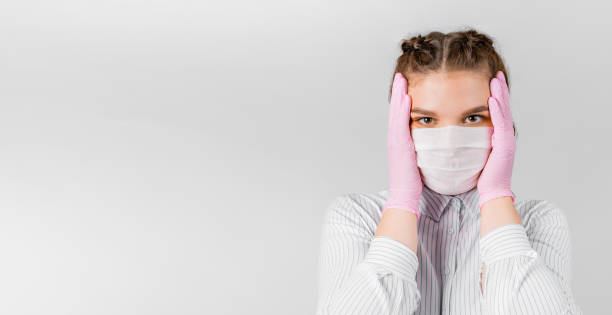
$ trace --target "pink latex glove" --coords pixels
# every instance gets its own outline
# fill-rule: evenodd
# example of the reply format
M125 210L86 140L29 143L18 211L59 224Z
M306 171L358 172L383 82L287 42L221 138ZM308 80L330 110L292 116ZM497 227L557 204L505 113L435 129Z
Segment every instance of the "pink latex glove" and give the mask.
M487 162L485 165L477 183L477 187L479 194L479 208L482 208L483 204L489 200L506 196L510 196L514 203L515 197L511 190L511 179L514 159L516 148L516 140L514 135L513 124L510 107L509 98L509 92L504 75L502 71L498 71L495 77L491 79L490 84L491 97L488 98L489 111L493 125L493 131L491 139L492 149Z
M390 183L389 192L389 196L382 212L389 208L394 208L414 213L418 219L419 211L418 207L423 187L416 159L416 153L414 144L411 136L410 123L411 98L407 95L407 81L401 73L396 73L393 81L389 115L389 122L387 140L388 162Z

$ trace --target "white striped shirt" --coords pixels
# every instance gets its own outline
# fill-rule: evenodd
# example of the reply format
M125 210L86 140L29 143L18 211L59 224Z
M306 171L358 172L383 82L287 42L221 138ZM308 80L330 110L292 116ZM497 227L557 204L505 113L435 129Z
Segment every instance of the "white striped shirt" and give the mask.
M439 194L424 186L419 205L420 216L418 220L418 248L416 253L400 242L384 236L374 236L388 194L387 190L369 194L347 194L337 197L326 210L320 247L317 314L428 314L582 314L582 310L575 304L570 284L570 236L568 223L562 210L553 203L543 200L522 200L515 194L515 206L524 224L509 224L496 228L480 238L480 214L477 188L455 196ZM482 263L486 266L483 294L480 287Z

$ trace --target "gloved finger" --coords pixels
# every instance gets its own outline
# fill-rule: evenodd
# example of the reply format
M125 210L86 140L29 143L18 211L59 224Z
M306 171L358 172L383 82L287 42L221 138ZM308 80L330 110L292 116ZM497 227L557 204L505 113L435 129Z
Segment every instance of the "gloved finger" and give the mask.
M496 76L496 77L499 81L502 92L501 95L502 95L502 99L503 104L509 106L509 90L503 71L499 70Z
M401 93L399 91L399 87L401 79L398 75L400 73L396 73L392 84L392 88L390 101L389 116L389 127L391 131L391 127L396 125L397 110L399 110Z
M411 97L407 94L405 94L403 100L403 104L402 108L403 110L401 114L401 126L402 132L401 130L403 140L410 148L414 147L413 141L411 136L410 125L410 121L411 101Z
M511 116L509 100L509 96L507 90L507 86L502 86L502 81L496 77L491 80L490 85L491 96L497 100L498 104L503 115L504 123L506 125L508 124L508 120L512 120Z
M390 127L390 132L388 142L403 147L413 147L410 131L410 118L411 98L407 94L403 94L394 114L395 115L392 119L393 123Z
M407 83L406 80L402 74L398 72L398 73L395 74L392 86L392 90L391 101L392 104L399 104L403 95L406 94Z
M503 71L499 70L498 72L497 70L497 75L495 77L499 80L501 88L502 88L502 94L504 102L507 103L510 101L510 91L508 88L508 84L506 81L506 76L505 76Z
M490 84L490 91L491 97L495 98L501 102L503 101L502 88L499 79L495 77L491 79Z
M402 136L405 132L405 126L406 100L406 92L407 82L401 73L396 73L394 77L389 114L389 126L387 140L388 146L395 146L400 145L406 141L404 136Z
M505 127L505 119L504 114L498 101L495 97L489 97L488 100L489 111L495 134L495 130L499 130Z

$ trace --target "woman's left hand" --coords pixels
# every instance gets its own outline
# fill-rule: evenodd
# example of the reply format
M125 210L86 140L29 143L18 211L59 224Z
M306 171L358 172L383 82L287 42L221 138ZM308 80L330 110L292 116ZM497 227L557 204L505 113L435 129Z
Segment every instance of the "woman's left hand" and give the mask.
M478 181L477 186L479 194L479 208L489 200L506 196L510 196L514 203L514 195L511 190L511 179L515 153L516 149L516 139L514 135L514 130L509 101L509 90L504 75L502 71L498 71L497 75L490 80L490 89L491 95L488 99L489 112L493 125L493 133L491 139L492 145L492 149L487 162L484 167Z

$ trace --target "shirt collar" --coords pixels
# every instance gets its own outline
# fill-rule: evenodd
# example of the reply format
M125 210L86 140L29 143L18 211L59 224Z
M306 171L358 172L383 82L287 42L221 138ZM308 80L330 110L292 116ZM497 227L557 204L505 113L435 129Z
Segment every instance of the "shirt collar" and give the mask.
M463 207L466 212L470 215L478 215L480 211L478 204L479 195L476 187L473 188L465 192L455 195L447 195L438 193L428 188L427 186L423 185L423 189L421 197L419 201L419 209L420 213L430 217L435 221L438 222L443 212L449 207L449 203L457 203L452 207Z
M422 193L419 202L419 213L429 217L435 221L438 222L442 214L448 207L450 203L455 203L457 207L463 206L467 214L476 216L480 214L480 210L478 204L479 198L479 194L476 186L473 188L463 193L455 195L447 195L438 193L428 188L427 186L423 185ZM385 197L388 197L388 190L382 191Z

